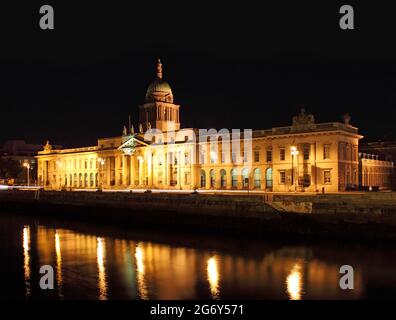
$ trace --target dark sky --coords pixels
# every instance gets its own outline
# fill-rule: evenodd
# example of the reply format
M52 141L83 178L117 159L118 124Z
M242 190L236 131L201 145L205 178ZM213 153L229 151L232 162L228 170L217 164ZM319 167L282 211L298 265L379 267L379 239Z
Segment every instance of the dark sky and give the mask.
M0 109L1 115L0 143L10 139L22 139L34 143L43 143L48 139L53 143L68 146L95 144L98 137L120 135L130 113L136 123L138 105L143 102L146 89L153 78L157 56L163 60L165 78L172 86L176 103L181 104L182 127L219 128L266 128L289 125L292 117L303 106L321 122L338 121L346 111L353 117L351 123L359 127L362 134L372 139L396 138L394 126L396 99L396 51L394 10L377 2L355 5L355 31L342 31L339 27L339 7L346 2L329 1L326 6L320 1L313 2L293 1L271 5L261 2L220 2L186 1L179 3L149 1L146 6L134 0L128 7L121 1L95 2L49 1L36 3L15 1L11 6L1 6L0 33ZM39 7L44 4L52 4L55 11L55 30L44 31L39 28Z

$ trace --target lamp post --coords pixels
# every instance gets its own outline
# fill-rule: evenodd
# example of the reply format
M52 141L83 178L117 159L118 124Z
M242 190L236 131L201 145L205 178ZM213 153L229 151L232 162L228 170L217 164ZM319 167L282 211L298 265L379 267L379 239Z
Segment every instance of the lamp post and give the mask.
M27 186L30 186L30 164L27 162L26 161L23 165L25 168L26 166L27 172Z
M297 190L297 185L298 173L297 175L297 179L295 179L294 174L294 157L299 155L299 152L296 146L291 146L292 165L292 185L294 185L296 180L295 190ZM297 158L297 167L298 165L298 157Z

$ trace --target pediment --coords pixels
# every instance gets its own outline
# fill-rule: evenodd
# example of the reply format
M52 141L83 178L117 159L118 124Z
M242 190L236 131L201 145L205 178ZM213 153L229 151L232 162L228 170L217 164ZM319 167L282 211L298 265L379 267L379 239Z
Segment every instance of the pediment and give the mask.
M134 153L135 152L135 148L139 147L146 146L149 144L136 137L136 135L131 135L127 137L124 138L126 138L125 140L119 148L118 146L118 150L121 150L126 154L130 155Z

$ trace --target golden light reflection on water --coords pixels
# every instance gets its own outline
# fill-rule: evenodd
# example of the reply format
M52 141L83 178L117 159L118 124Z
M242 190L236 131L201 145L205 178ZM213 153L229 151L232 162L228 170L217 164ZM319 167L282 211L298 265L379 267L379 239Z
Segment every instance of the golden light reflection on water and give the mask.
M30 256L30 227L28 226L24 226L23 231L23 244L24 264L24 271L25 291L25 297L29 297L31 293L30 277L31 277Z
M137 278L137 282L138 292L140 299L147 300L148 298L148 292L145 279L145 272L144 257L144 253L141 245L137 244L135 251Z
M297 263L295 264L294 264L292 269L286 279L287 291L290 300L301 300L302 298L303 280L302 265L301 263Z
M219 275L219 272L217 258L216 256L213 256L207 260L207 276L209 283L210 287L211 295L213 299L219 299L220 297Z
M63 282L62 273L62 260L61 249L60 236L58 232L56 232L55 235L55 244L56 260L56 264L57 280L59 296L62 298L63 298L62 291Z
M105 254L104 239L98 237L97 240L97 253L98 275L98 279L99 295L99 299L102 300L106 300L107 298L107 286L105 270L105 266L104 262Z
M294 300L323 298L342 299L363 297L364 282L361 269L356 269L356 289L349 293L339 292L339 265L326 259L312 251L291 247L270 248L258 253L254 252L232 251L222 252L221 248L192 247L155 242L117 238L110 236L105 238L91 233L80 233L65 229L57 229L23 224L18 226L19 248L22 241L21 256L24 269L20 268L20 277L24 277L26 297L34 297L36 293L32 288L32 277L39 274L37 269L44 264L54 265L58 287L52 294L55 298L76 299L205 299L209 297L213 299L243 298L278 299L288 298Z

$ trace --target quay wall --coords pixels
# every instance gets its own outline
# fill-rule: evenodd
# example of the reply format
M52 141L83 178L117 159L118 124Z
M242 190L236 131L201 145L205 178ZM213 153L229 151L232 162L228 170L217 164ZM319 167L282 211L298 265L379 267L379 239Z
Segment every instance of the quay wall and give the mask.
M235 195L185 194L156 193L92 192L54 192L42 191L38 194L31 191L13 191L0 191L0 214L3 212L57 219L64 219L87 222L93 224L120 225L134 228L157 229L173 232L189 232L225 234L237 237L262 237L288 239L313 239L367 241L396 241L396 201L393 194L363 195L344 194L340 195ZM289 212L285 208L293 208Z

